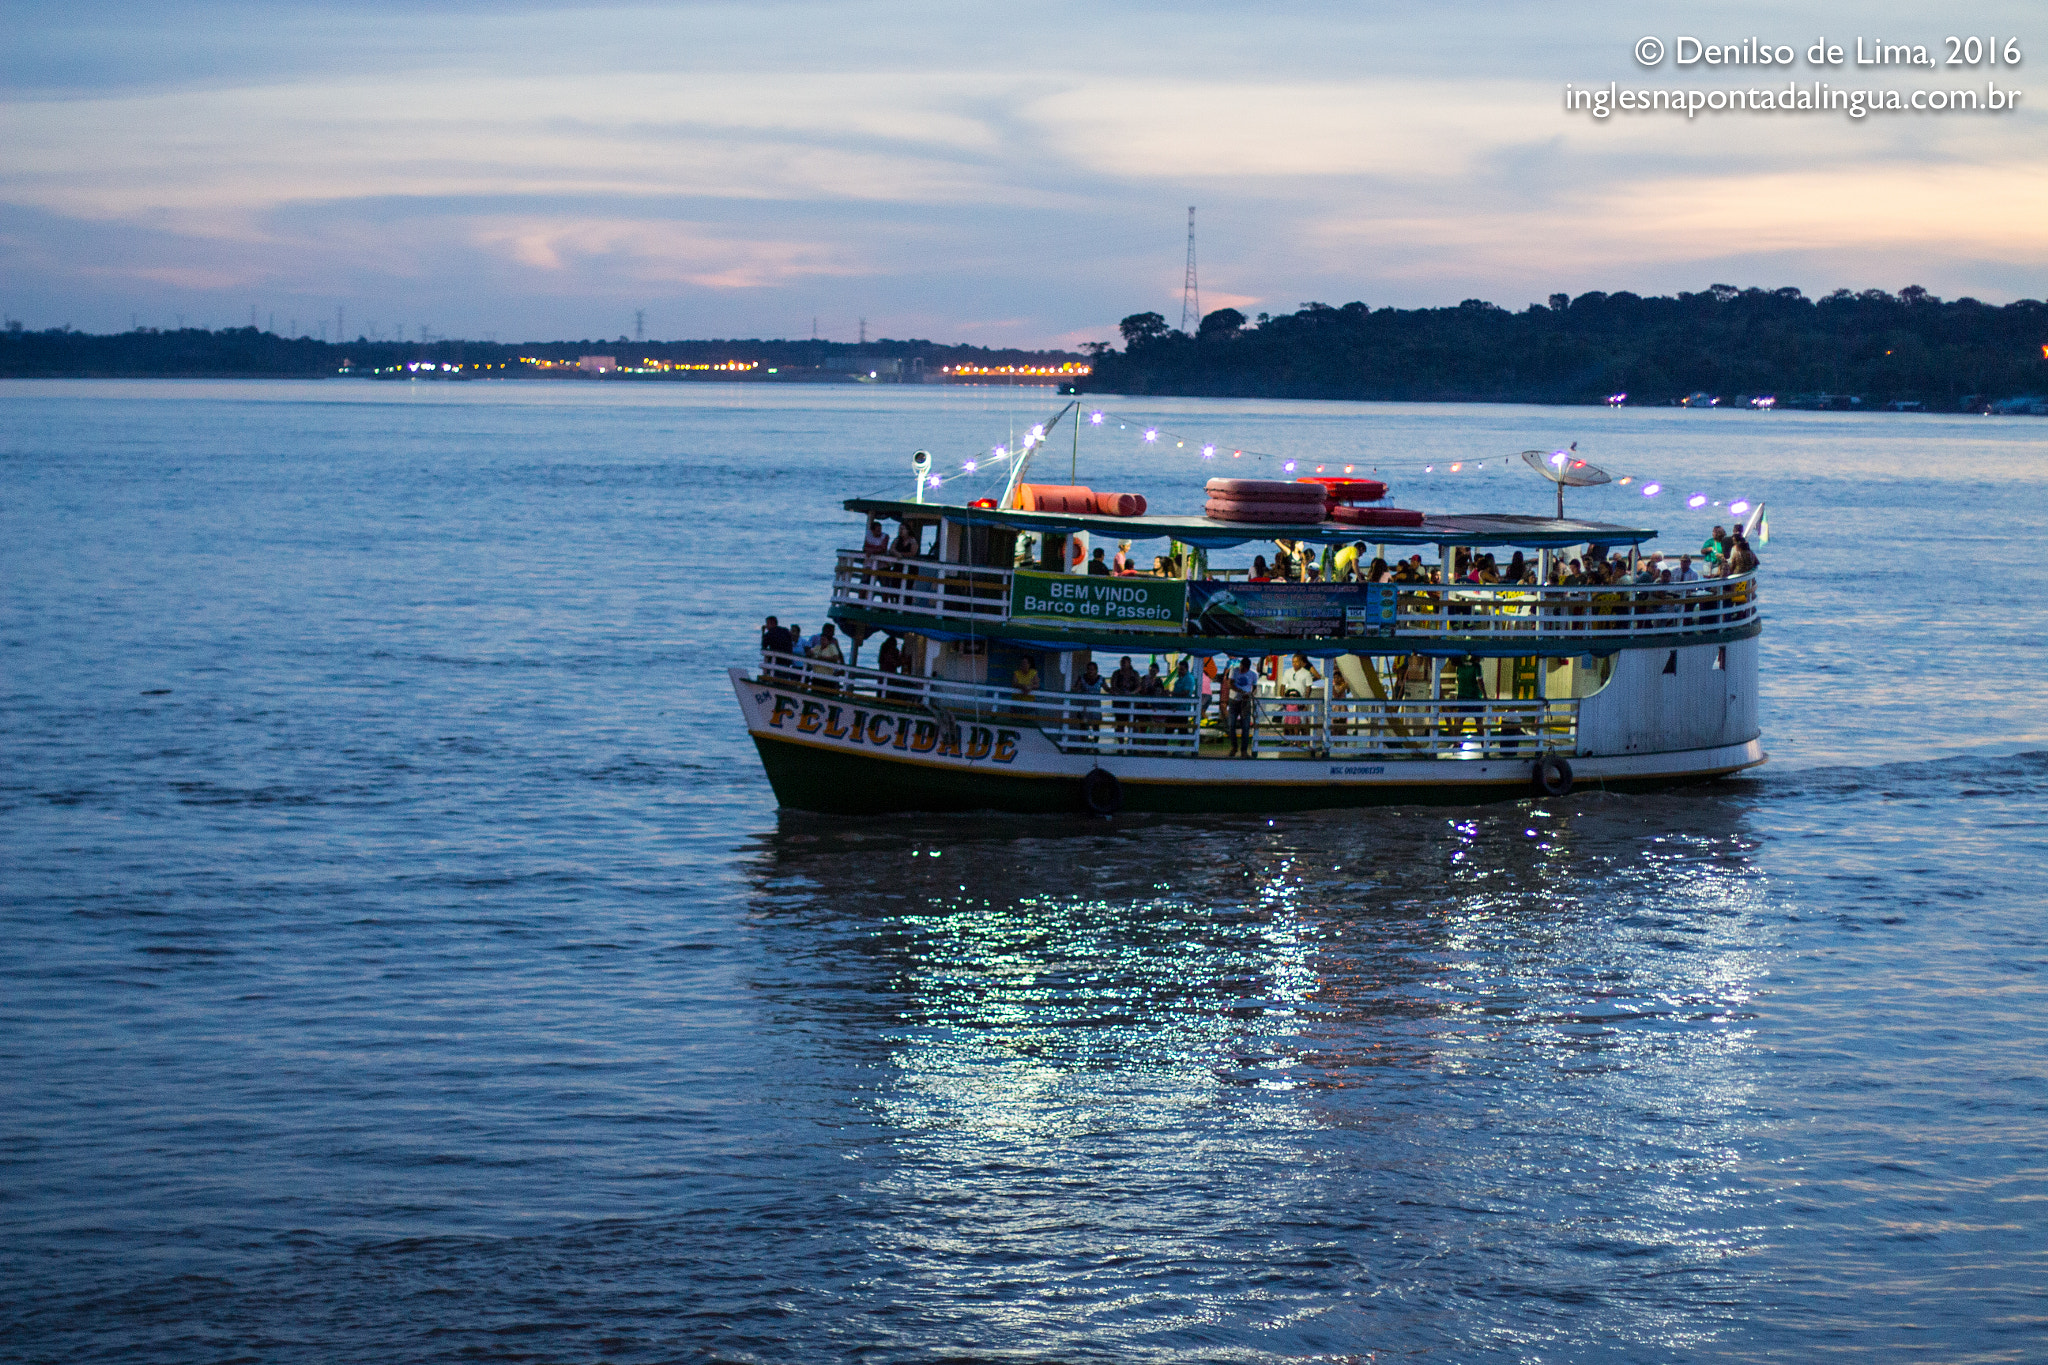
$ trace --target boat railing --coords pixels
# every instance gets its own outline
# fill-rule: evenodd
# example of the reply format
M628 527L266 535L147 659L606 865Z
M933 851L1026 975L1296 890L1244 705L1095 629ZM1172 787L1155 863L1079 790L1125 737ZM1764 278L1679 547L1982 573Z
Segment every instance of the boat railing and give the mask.
M885 672L848 664L831 664L806 657L764 651L759 679L765 682L783 682L857 702L868 701L930 711L941 736L955 722L985 726L1020 725L1037 728L1065 752L1160 756L1193 756L1198 749L1198 700L1035 690L1026 694L1018 688Z
M1252 734L1254 754L1326 758L1534 758L1546 752L1575 752L1579 703L1576 699L1396 700L1315 697L1258 699Z
M865 607L916 616L1000 620L1008 618L1011 576L1009 571L943 563L930 559L842 550L837 553L831 600L834 606Z
M1754 572L1736 577L1667 584L1566 586L1457 584L1399 587L1395 618L1396 635L1476 638L1595 639L1616 634L1692 634L1724 631L1753 621L1761 611Z
M959 726L1028 726L1039 730L1065 753L1196 758L1206 744L1213 753L1226 744L1227 715L1209 699L1043 691L900 674L764 651L758 680L785 683L856 706L865 701L927 711L933 727L920 735L921 753L944 745ZM1253 754L1283 758L1513 758L1576 750L1577 699L1391 700L1315 697L1256 698L1250 720ZM822 728L860 724L853 716L827 718L821 713L816 722Z
M1397 592L1392 639L1415 642L1439 639L1494 643L1616 642L1629 635L1683 636L1713 634L1747 625L1761 614L1757 576L1752 574L1668 584L1571 586L1520 584L1391 585ZM996 624L1009 619L1010 571L941 563L934 560L839 550L831 595L833 608L865 609L931 619ZM1382 632L1360 637L1387 640Z

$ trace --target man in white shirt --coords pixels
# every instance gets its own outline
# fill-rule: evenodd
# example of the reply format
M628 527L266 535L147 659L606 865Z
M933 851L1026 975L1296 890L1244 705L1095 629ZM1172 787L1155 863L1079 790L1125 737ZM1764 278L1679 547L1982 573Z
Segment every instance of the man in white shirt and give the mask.
M1315 695L1315 685L1322 681L1322 676L1312 666L1305 655L1297 653L1293 657L1291 666L1282 673L1280 684L1283 695L1290 692L1299 697L1305 698Z

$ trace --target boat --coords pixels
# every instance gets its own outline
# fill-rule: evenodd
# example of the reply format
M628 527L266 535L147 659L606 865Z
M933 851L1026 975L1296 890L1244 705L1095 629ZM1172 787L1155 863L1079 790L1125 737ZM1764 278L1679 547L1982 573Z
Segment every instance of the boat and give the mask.
M1457 804L1566 794L1576 788L1637 791L1720 778L1765 763L1756 699L1762 619L1756 570L1687 582L1556 583L1558 566L1593 555L1639 565L1656 529L1569 518L1560 515L1426 514L1361 523L1303 512L1303 500L1220 479L1203 514L1154 513L1142 498L1026 484L1029 441L997 496L956 503L927 499L929 458L919 451L910 496L847 498L853 528L880 522L893 547L837 549L828 616L851 649L832 661L765 647L758 662L729 670L741 710L781 806L843 815L917 811L1260 813L1407 803ZM1363 540L1358 562L1405 560L1404 581L1259 582L1208 561L1285 543L1326 563ZM1185 662L1190 681L1235 673L1246 659L1259 676L1230 735L1216 681L1192 695L1092 691L1088 667L1172 678ZM1128 541L1164 573L1089 574L1089 548ZM1490 582L1467 566L1519 551L1535 581Z

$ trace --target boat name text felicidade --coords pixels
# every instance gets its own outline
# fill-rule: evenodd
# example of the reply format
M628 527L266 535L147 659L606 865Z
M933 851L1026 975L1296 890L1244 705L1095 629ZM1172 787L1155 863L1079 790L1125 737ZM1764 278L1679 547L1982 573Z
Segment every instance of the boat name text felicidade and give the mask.
M768 719L769 726L847 743L976 761L987 760L1007 765L1015 761L1020 730L979 725L956 725L942 728L935 720L796 698L776 693Z

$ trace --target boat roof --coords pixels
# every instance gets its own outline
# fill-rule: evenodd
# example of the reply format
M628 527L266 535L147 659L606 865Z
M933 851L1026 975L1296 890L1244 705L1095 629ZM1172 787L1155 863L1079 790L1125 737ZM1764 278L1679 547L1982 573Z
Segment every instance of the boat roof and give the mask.
M918 521L950 520L972 525L983 524L1037 532L1085 532L1131 540L1169 538L1207 549L1221 549L1251 542L1281 539L1334 543L1367 542L1371 544L1501 546L1550 549L1586 543L1613 545L1640 543L1657 537L1656 530L1583 520L1503 514L1426 515L1420 526L1367 526L1328 521L1319 524L1224 522L1201 517L1151 515L1132 517L974 507L881 498L853 498L844 503L845 509L865 516Z

